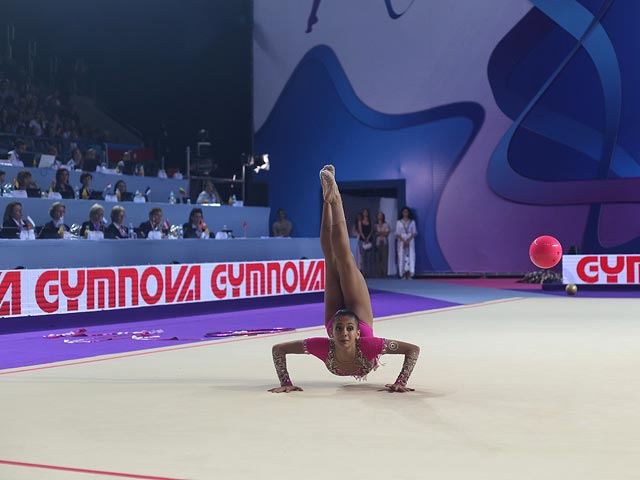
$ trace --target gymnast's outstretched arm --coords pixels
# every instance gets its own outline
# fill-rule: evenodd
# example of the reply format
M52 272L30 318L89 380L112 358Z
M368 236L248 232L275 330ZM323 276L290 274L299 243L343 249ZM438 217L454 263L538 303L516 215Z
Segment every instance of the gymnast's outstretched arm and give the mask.
M304 343L302 340L298 340L274 345L272 348L273 361L281 386L269 390L269 392L276 393L288 393L294 391L302 391L303 389L292 384L287 370L286 361L286 354L305 354Z
M386 389L391 392L407 392L414 391L414 389L407 387L408 380L418 360L420 349L417 345L412 344L395 340L387 339L386 342L386 354L401 354L405 355L403 366L399 375L394 383L385 385Z

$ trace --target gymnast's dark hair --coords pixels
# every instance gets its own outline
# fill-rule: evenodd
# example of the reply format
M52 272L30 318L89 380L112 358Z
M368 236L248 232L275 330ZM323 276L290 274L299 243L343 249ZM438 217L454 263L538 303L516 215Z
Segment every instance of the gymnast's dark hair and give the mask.
M360 321L359 317L352 310L346 309L340 309L334 314L333 319L334 320L339 317L351 317L355 319L358 323Z

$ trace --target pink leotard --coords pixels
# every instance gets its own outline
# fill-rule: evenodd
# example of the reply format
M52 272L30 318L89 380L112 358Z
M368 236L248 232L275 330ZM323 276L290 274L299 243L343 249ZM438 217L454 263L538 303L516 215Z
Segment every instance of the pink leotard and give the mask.
M357 371L353 372L345 372L340 370L337 366L335 356L335 341L331 338L318 337L305 339L304 344L305 353L313 355L323 361L331 373L342 376L348 376L352 375L357 378L363 378L371 371L377 369L379 363L378 359L382 354L386 353L387 343L386 339L374 337L373 330L369 325L359 320L360 337L357 349L356 359L360 365ZM333 316L326 323L327 334L331 335L331 328Z

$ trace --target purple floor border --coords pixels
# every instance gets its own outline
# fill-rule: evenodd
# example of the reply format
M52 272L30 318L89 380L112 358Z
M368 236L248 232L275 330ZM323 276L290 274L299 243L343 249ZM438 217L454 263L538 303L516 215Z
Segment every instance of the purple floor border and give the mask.
M30 317L29 321L39 319L28 331L0 335L0 370L112 354L198 342L211 339L203 337L207 332L281 327L290 328L303 328L323 325L323 312L322 293L287 297L270 297L248 301L214 302L203 304L191 304L161 308L146 308L122 310L115 312L96 312L89 315L74 314L38 317ZM372 291L371 296L374 313L376 317L449 307L457 303L410 295L379 291ZM162 338L177 337L177 340L136 340L120 337L112 340L93 343L71 344L64 343L64 338L46 339L42 336L51 333L58 333L81 327L86 328L88 333L108 333L163 329ZM17 324L6 328L16 332ZM324 332L320 331L311 336L324 336Z

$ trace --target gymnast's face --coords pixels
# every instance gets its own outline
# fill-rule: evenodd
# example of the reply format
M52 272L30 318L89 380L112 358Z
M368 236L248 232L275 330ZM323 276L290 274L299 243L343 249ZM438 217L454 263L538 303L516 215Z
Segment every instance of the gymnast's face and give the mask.
M360 337L360 331L358 327L358 321L350 316L345 315L334 318L332 328L333 338L337 345L344 347L348 347L356 343L356 342Z

